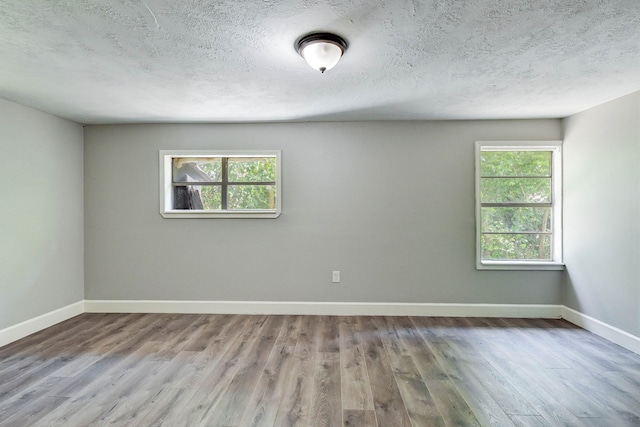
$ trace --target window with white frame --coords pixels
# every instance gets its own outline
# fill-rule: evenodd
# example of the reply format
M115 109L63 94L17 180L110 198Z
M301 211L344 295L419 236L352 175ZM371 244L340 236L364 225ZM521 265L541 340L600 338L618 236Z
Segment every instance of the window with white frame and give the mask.
M562 269L561 156L561 141L506 142L502 141L476 141L476 263L478 269Z
M212 151L160 150L160 214L166 218L196 218L207 217L248 218L252 217L275 218L281 214L281 151Z

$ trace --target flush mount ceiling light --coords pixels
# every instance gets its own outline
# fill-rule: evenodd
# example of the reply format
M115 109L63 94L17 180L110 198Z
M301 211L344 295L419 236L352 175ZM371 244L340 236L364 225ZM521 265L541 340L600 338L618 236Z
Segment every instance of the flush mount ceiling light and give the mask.
M323 73L336 65L347 48L347 42L339 36L329 33L312 33L301 38L296 42L295 47L297 51L311 67Z

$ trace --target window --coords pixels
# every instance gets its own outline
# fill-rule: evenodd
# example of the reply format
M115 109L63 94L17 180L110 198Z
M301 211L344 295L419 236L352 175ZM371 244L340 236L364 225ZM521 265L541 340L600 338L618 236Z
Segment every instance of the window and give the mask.
M477 269L562 269L561 224L561 141L509 142L498 142L476 141L476 213Z
M281 205L280 177L281 173L280 151L172 151L160 150L160 214L166 218L189 218L216 217L248 218L253 217L274 218L280 215Z

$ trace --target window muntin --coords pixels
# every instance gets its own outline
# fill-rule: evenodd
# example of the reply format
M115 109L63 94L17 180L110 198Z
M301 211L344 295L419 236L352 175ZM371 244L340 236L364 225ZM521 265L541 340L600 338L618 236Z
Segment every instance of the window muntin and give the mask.
M280 170L280 151L259 152L247 151L172 151L162 150L160 154L161 187L161 213L165 218L180 217L256 217L275 218L281 213Z
M477 265L478 269L493 268L507 268L528 269L561 266L561 173L560 142L493 142L477 141L476 146L476 205Z

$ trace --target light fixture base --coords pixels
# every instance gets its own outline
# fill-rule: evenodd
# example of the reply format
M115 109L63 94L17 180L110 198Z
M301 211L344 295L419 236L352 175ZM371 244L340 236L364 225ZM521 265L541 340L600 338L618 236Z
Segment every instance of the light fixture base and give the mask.
M333 68L347 49L348 45L345 39L337 35L330 33L323 33L319 32L309 34L302 37L296 41L294 46L296 50L312 68L319 70L322 74L327 70Z

